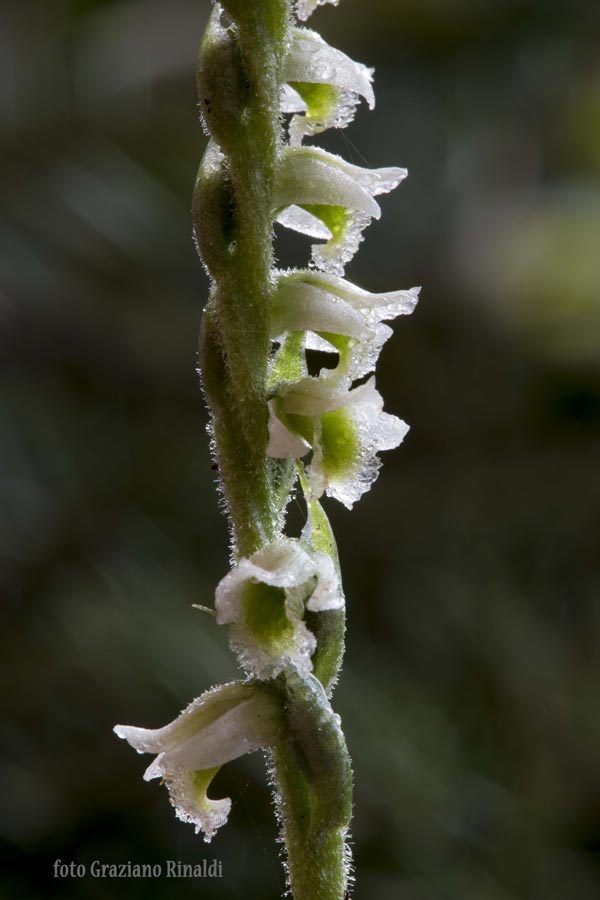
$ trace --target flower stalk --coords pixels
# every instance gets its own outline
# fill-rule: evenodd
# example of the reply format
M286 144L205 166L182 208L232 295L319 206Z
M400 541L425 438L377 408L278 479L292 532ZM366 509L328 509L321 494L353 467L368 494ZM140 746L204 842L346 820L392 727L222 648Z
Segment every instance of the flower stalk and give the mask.
M361 97L373 108L372 70L327 45L317 33L301 26L318 5L335 0L223 0L215 4L200 50L197 79L201 117L210 139L197 176L193 199L194 236L212 283L200 338L201 376L211 419L212 447L231 527L232 568L215 589L216 624L225 625L246 680L212 689L191 703L171 724L155 731L124 726L114 729L138 751L158 754L144 777L163 777L179 818L193 823L209 841L228 816L230 800L209 800L207 790L220 765L261 747L270 754L272 783L286 851L289 889L295 900L342 900L348 894L350 862L347 840L352 808L352 770L341 723L329 702L342 665L345 625L344 595L335 539L320 499L326 494L351 508L378 476L380 451L398 446L409 427L384 411L372 372L391 329L383 322L413 311L419 289L373 294L346 281L343 269L359 247L365 227L382 213L375 197L394 189L408 173L397 167L366 171L302 140L350 122ZM273 245L274 221L314 239L310 268L284 272L276 270ZM307 504L307 522L299 538L286 535L284 514L298 484ZM334 355L334 367L311 375L307 355L315 349Z

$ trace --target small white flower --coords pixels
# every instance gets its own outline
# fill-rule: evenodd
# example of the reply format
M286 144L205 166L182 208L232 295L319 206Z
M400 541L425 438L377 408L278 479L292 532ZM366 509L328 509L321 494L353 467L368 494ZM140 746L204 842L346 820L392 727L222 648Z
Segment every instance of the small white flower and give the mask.
M113 728L118 737L126 740L137 752L158 754L144 774L144 780L161 777L168 788L171 801L180 820L194 824L196 833L203 830L207 843L226 821L231 807L231 799L212 800L207 797L208 786L222 765L240 756L276 744L281 732L280 712L277 703L265 689L255 685L236 682L218 687L204 693L190 704L174 721L162 728L154 730L130 726L118 725Z
M354 255L362 239L362 232L373 218L379 219L382 211L373 197L392 191L407 175L407 169L392 167L371 170L349 164L341 158L316 147L287 147L281 152L274 191L275 220L284 226L309 236L328 239L324 245L313 245L312 258L316 267L342 276L344 266Z
M307 20L312 14L317 7L329 3L337 7L339 0L298 0L296 5L298 18L303 21Z
M329 46L316 32L302 28L292 28L289 51L284 64L284 78L287 83L282 100L282 112L305 114L294 116L290 124L290 141L292 145L299 145L305 135L314 135L332 127L343 128L352 121L360 96L364 97L371 110L376 105L372 85L373 70L360 63L355 62L342 52Z
M316 648L316 640L303 621L305 610L318 611L340 608L343 604L340 586L331 558L326 553L308 552L297 540L281 537L262 548L249 558L242 558L221 581L216 590L215 606L218 624L230 624L230 641L244 667L256 678L275 677L290 665L304 675L312 671L311 657ZM290 455L294 455L293 448L289 448Z
M391 334L391 329L381 323L413 312L418 300L420 288L376 294L363 290L340 277L311 270L297 270L280 275L273 294L271 312L271 337L280 341L286 333L306 331L305 348L338 353L341 359L335 373L357 379L374 369L381 347Z
M285 446L274 438L282 426L313 450L312 460L307 472L313 497L318 498L324 493L338 500L349 508L367 491L376 479L381 463L377 456L377 452L395 448L401 443L409 429L405 423L396 417L383 412L383 401L375 386L374 378L354 389L349 389L347 381L333 377L312 378L308 377L282 392L281 397L270 406L270 438L266 453L274 457L286 456ZM273 419L279 420L276 428Z

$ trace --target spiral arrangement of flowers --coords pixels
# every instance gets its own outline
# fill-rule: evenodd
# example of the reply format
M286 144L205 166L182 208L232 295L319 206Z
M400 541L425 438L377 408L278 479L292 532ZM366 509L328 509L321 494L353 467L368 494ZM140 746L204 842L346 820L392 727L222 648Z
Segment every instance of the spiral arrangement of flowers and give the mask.
M215 5L201 46L197 76L201 115L209 140L194 191L194 227L199 253L212 281L203 321L200 362L204 391L211 415L210 433L232 536L232 569L216 587L216 623L229 626L230 642L245 676L241 681L214 688L193 701L174 722L156 731L120 725L114 730L140 752L157 754L144 778L162 777L178 816L210 839L227 818L231 800L208 800L207 789L220 766L248 752L266 748L288 859L288 880L295 900L341 900L349 888L349 855L346 842L352 807L352 772L340 721L329 701L342 664L345 622L344 597L335 540L321 501L324 494L351 508L378 476L379 452L399 446L409 427L385 411L372 372L391 330L385 322L414 310L419 289L373 294L345 280L344 269L359 247L365 227L382 213L375 198L394 189L407 175L405 168L362 169L304 140L350 122L362 98L373 108L372 70L328 45L317 33L301 25L324 0L258 0L223 0ZM281 272L274 263L274 222L314 239L308 267ZM299 538L286 535L286 508L299 485L306 502L307 522ZM332 365L311 376L306 354L314 349L332 355Z

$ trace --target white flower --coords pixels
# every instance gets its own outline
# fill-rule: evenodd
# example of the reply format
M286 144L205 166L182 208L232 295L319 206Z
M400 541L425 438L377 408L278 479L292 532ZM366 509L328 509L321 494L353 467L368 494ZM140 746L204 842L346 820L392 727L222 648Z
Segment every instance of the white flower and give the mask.
M359 98L363 96L372 110L376 104L371 82L374 70L355 62L342 52L329 46L316 32L302 28L292 28L290 46L284 64L284 78L287 83L282 97L282 112L305 114L294 116L290 124L290 141L292 145L299 145L305 135L313 135L332 127L343 128L352 121Z
M204 693L190 704L173 722L162 728L154 730L130 726L116 725L114 730L118 737L125 739L137 752L158 754L144 774L144 781L159 777L166 783L178 819L195 825L196 833L203 830L207 843L211 840L216 830L226 822L231 806L231 799L211 800L206 796L208 787L221 765L247 753L276 744L281 732L280 712L276 701L265 689L257 685L235 682L218 687Z
M297 0L297 14L299 19L303 21L307 20L318 6L324 5L330 3L337 7L339 0Z
M353 257L362 239L362 231L373 218L379 219L382 211L373 197L393 190L407 175L407 169L392 167L371 170L349 164L341 158L316 147L287 147L281 152L274 189L274 208L276 221L287 227L312 237L327 239L324 245L313 245L312 258L316 267L339 275L343 274L344 265Z
M361 377L374 369L381 347L391 334L391 330L381 322L412 313L417 303L420 288L376 294L363 290L340 277L311 270L297 270L280 275L273 294L271 310L271 337L281 341L285 333L306 331L305 348L339 353L341 361L335 373L347 375L353 380Z
M316 640L303 621L305 608L315 612L340 608L343 604L341 590L332 560L326 553L306 551L297 540L281 537L262 548L249 558L242 558L217 586L215 604L218 624L230 624L230 641L244 667L257 678L275 677L290 664L303 675L312 671L311 657L316 648Z
M403 441L409 427L398 418L383 412L383 401L375 386L374 378L354 389L349 389L346 380L333 377L313 378L309 377L284 390L279 398L270 404L269 441L266 453L275 458L291 455L285 442L280 439L281 429L287 430L302 443L304 454L312 447L313 455L307 472L314 499L326 493L350 508L370 487L376 478L381 464L376 453L396 447Z

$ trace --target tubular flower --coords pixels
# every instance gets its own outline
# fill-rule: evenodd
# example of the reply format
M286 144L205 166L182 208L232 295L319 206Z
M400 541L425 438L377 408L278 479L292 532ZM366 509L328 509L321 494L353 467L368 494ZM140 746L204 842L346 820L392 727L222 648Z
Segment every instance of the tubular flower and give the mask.
M194 824L196 832L203 831L207 843L227 820L231 805L231 799L212 800L207 797L207 791L210 783L222 765L243 755L276 744L282 729L278 705L265 688L248 683L234 682L207 691L191 703L173 722L156 730L120 725L115 726L114 730L118 737L124 739L139 753L158 754L144 774L145 781L160 777L167 786L177 817L183 821Z
M281 538L259 550L250 559L242 558L217 586L215 603L218 624L230 624L230 641L245 669L256 678L275 677L291 665L303 675L312 671L311 657L316 648L316 640L303 621L306 609L315 612L338 609L344 604L341 590L331 557L321 552L307 552L297 540Z
M302 28L292 28L289 49L285 62L284 75L286 82L283 93L282 113L297 113L291 121L289 131L291 145L298 145L306 135L313 135L332 127L343 128L352 121L360 97L364 98L372 110L376 104L372 86L373 70L352 60L342 52L329 46L316 32Z
M312 460L307 472L313 499L318 499L324 492L350 508L368 490L377 476L381 464L377 452L395 448L403 441L409 427L398 418L383 412L383 401L375 386L374 377L364 384L352 389L342 380L330 377L313 378L309 377L286 389L277 400L270 402L269 435L270 439L267 451L273 458L289 455L288 443L282 437L284 430L290 433L289 442L294 438L303 445L305 454L312 448Z
M352 259L362 239L362 232L373 218L379 219L382 211L373 197L392 191L407 175L406 169L391 167L371 170L349 164L342 158L316 147L284 147L279 162L274 191L275 220L288 228L309 236L326 240L325 245L313 245L312 252L313 263L317 268L342 276L345 264Z
M271 317L271 337L283 344L287 332L306 332L305 348L337 353L341 359L335 373L357 379L374 369L381 347L391 334L392 330L381 322L412 313L417 303L420 288L376 294L363 290L340 277L311 270L297 270L282 274L278 279L272 300Z

